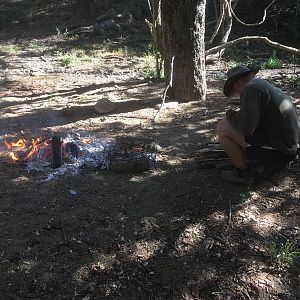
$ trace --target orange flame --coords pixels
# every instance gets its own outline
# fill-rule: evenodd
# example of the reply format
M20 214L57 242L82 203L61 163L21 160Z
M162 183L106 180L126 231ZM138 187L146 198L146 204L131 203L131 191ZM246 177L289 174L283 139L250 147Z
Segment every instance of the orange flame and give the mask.
M19 149L25 149L26 147L26 139L22 138L16 142L12 142L10 143L4 140L4 144L7 146L8 150L11 150L9 154L12 159L13 160L18 162L19 158L15 152ZM27 160L31 158L33 154L37 152L38 151L40 147L45 147L49 145L49 140L45 140L45 141L40 137L39 137L35 139L32 139L30 146L29 146L27 151L29 151L23 160Z
M10 142L4 141L4 143L9 150L11 150L14 148L23 148L21 149L25 148L26 140L23 138L20 139L16 142L8 143ZM19 160L18 156L12 151L10 151L10 153L9 154L12 159L12 160L17 161Z
M12 159L12 160L17 161L20 159L14 154L16 153L10 152L9 154Z
M18 147L25 148L25 146L26 140L24 139L20 139L16 142L9 143L6 141L4 141L4 143L10 151L13 147Z
M30 156L31 158L33 154L37 152L42 141L42 139L43 138L39 137L35 139L32 139L32 140L31 144L29 148L30 152L25 156L24 160L26 160L30 159ZM44 146L48 145L48 143L46 140L43 144Z

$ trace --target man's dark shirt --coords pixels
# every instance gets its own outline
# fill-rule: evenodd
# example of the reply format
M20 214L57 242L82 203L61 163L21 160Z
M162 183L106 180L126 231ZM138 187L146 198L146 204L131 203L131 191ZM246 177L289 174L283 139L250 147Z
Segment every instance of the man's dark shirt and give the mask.
M246 136L251 134L257 129L263 130L268 137L273 147L279 151L285 153L295 153L299 147L300 133L300 128L299 119L295 107L287 95L270 83L264 80L256 78L252 78L248 83L240 97L240 110L237 112L230 110L226 113L226 117L233 127Z

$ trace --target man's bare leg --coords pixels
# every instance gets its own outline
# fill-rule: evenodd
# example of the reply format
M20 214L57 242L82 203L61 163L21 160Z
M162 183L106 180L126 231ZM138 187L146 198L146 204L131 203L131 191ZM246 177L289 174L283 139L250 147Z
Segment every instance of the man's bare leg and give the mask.
M217 128L217 132L220 144L222 144L226 152L234 166L240 169L244 169L247 167L246 164L245 154L246 144L244 136L232 127L230 123L226 119L222 119L218 124Z

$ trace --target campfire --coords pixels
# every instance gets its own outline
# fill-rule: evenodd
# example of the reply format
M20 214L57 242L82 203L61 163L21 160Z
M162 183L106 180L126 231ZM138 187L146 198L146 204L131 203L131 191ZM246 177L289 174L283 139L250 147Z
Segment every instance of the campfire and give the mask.
M56 177L64 174L73 175L77 175L83 167L84 168L111 169L116 172L138 172L150 169L156 160L155 147L153 141L122 137L123 138L110 139L87 136L81 136L78 134L72 134L65 137L58 135L54 135L50 138L40 137L31 140L23 138L13 141L5 140L4 142L8 156L12 161L25 163L27 171L31 173L41 172L47 175L46 180L50 180Z

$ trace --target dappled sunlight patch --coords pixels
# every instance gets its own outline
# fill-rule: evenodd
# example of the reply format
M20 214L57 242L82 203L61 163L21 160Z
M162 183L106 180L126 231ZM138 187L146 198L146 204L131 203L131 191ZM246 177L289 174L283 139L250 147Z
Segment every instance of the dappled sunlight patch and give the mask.
M195 131L195 133L203 135L201 134L207 134L212 132L214 130L212 129L203 129Z
M209 216L212 221L222 222L226 220L227 218L227 217L224 212L218 211L217 211L213 213Z
M74 272L72 277L73 281L77 282L77 283L81 284L85 283L88 279L90 274L90 270L88 266L81 266Z
M270 233L274 231L275 230L281 230L282 228L282 226L280 224L280 217L278 214L266 213L262 213L258 215L257 220L255 226L256 229L262 233Z
M105 254L101 253L99 254L95 254L94 257L94 261L90 263L90 271L94 273L98 273L106 271L111 269L116 261L116 254L112 253L113 254Z
M147 177L144 181L148 180L152 178L158 177L162 177L168 175L168 170L164 170L159 168L160 167L158 167L154 169L149 173L147 173Z
M261 296L262 295L266 294L265 295L270 293L270 290L272 290L272 293L279 295L287 295L288 293L285 286L281 280L279 276L277 278L276 274L272 274L264 272L259 272L255 271L257 272L249 272L246 277L245 275L243 278L245 282L245 283L249 284L253 287L254 286Z
M163 241L159 240L153 240L147 241L148 240L143 240L135 243L132 248L131 252L128 257L135 261L143 261L147 260L156 255L157 251L158 253L160 249L162 249L165 243Z
M31 260L23 260L19 265L19 267L18 267L20 271L24 271L26 274L31 272L31 269L37 266L38 265L37 261Z
M176 242L176 247L179 254L184 255L187 253L192 251L203 241L205 228L203 224L199 223L194 223L196 224L191 224L185 228L185 229L179 236Z
M139 183L143 181L144 177L142 176L134 176L129 179L130 182L134 182Z
M262 235L267 235L271 234L275 230L280 230L282 229L282 225L280 223L280 218L278 214L265 212L261 211L257 206L253 205L249 205L242 210L238 212L237 212L236 216L237 222L241 225L251 225L255 231L256 231Z
M164 155L162 160L170 166L172 166L173 167L182 165L182 161L178 159L174 159L174 157L170 156Z
M220 120L220 118L216 117L209 119L203 121L204 124L213 124Z

